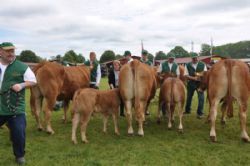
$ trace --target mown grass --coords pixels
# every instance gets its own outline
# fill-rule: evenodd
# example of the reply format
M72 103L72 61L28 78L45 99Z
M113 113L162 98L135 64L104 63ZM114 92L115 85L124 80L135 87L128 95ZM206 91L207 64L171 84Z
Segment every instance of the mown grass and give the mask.
M93 166L106 165L205 165L212 166L221 165L250 165L250 145L242 142L240 138L240 130L239 119L237 115L238 108L236 108L234 117L228 120L225 127L221 126L219 121L220 112L217 119L217 129L218 143L211 143L209 139L209 133L210 125L205 123L205 119L200 120L196 118L196 107L197 103L196 96L194 96L192 115L184 115L184 134L179 134L177 130L178 118L176 117L175 125L172 130L168 130L166 120L161 123L160 125L156 124L157 96L151 103L150 108L151 114L147 119L148 122L144 128L145 136L143 137L127 135L127 125L125 117L119 118L119 124L121 135L117 137L114 133L112 120L110 117L107 135L102 132L102 120L101 116L96 114L91 120L87 129L87 135L90 142L87 144L80 143L80 135L78 131L77 135L79 144L75 145L71 144L71 123L63 124L61 120L64 111L53 112L52 117L52 124L56 133L53 136L46 133L37 131L35 121L31 114L28 102L29 98L29 91L27 91L27 130L26 155L27 165L34 166L85 165ZM15 165L8 130L5 128L0 130L0 165L8 166ZM108 89L107 79L102 79L101 89ZM208 111L208 105L206 102L205 109L206 115ZM133 123L135 131L137 131L136 123Z

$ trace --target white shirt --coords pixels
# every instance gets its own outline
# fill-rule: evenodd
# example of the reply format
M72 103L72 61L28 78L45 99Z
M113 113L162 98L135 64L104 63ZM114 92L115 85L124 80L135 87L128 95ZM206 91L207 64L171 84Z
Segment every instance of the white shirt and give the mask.
M30 82L37 83L37 81L35 75L29 67L28 67L25 72L23 77L24 81L28 81ZM1 88L4 75L5 72L8 65L4 65L0 62L1 75L0 76L0 88Z
M91 82L91 84L96 84L94 85L99 86L101 78L101 69L100 64L98 64L97 69L96 73L97 72L96 78L96 82ZM91 61L90 63L92 63Z
M133 60L133 58L130 58L127 63L131 63Z
M119 84L119 71L114 71L115 79L115 86L118 86Z

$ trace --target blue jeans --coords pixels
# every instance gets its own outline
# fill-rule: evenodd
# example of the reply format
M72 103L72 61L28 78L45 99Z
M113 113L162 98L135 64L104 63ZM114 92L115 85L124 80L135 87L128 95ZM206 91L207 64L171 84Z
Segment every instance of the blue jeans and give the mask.
M191 111L191 104L193 95L195 91L197 91L198 97L198 102L197 115L203 115L204 101L204 92L200 92L196 90L196 88L189 86L187 89L187 98L185 110L186 113L190 113Z
M6 116L0 115L0 126L1 126L6 123L10 131L10 133L13 149L14 154L16 158L23 157L24 157L25 153L25 136L26 122L26 118L25 114L20 114L18 115L14 115L16 116L10 115Z

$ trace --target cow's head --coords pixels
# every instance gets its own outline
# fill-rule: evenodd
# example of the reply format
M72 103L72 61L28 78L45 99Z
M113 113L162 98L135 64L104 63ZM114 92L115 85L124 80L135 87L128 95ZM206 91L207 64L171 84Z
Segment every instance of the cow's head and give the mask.
M200 83L198 89L198 91L205 91L207 89L208 85L209 75L209 71L205 71L203 72L195 75L197 76Z

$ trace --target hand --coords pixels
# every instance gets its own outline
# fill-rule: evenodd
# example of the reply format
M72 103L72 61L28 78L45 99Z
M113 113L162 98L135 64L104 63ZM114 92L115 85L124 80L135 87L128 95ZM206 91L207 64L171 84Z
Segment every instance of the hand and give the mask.
M13 91L18 92L22 90L24 88L19 84L15 84L12 86L12 90L15 90Z

